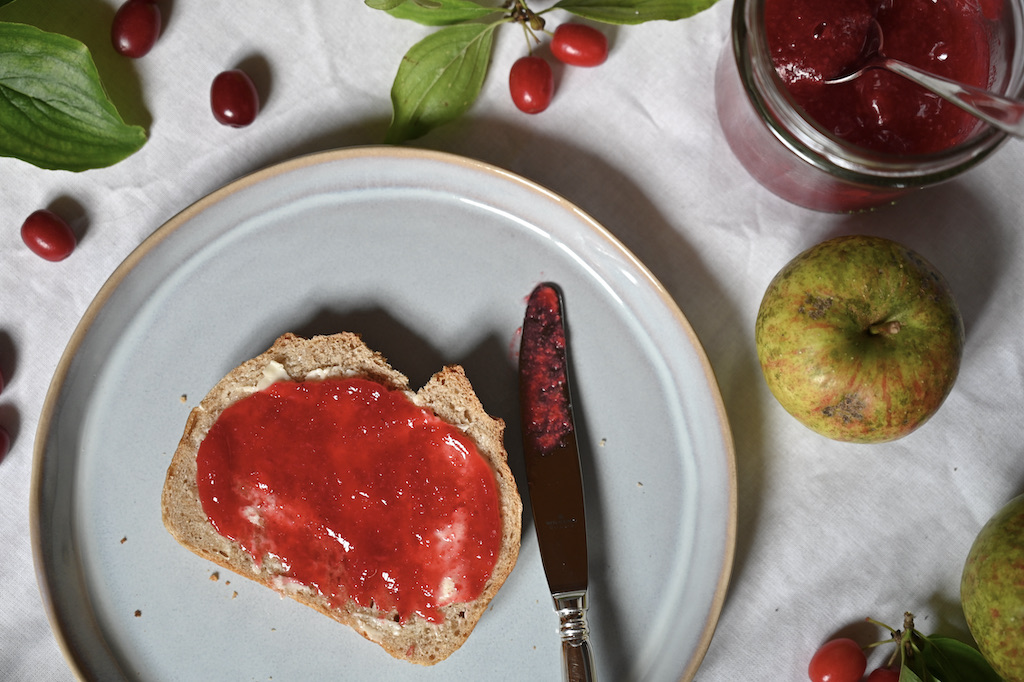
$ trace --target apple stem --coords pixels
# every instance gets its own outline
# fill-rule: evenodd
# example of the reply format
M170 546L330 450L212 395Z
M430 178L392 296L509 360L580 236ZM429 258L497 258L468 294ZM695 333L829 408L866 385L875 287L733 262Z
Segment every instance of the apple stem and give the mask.
M871 334L888 336L897 334L901 329L902 326L900 322L895 320L872 324L868 330Z

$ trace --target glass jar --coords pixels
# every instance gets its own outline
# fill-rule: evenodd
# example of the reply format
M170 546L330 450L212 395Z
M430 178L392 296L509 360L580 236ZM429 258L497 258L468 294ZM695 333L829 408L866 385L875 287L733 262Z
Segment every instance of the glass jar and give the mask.
M1009 135L981 122L966 140L950 148L931 154L903 155L875 152L846 142L830 134L808 117L793 99L776 70L771 57L766 30L764 0L734 0L731 41L721 53L716 74L716 104L720 123L731 149L751 175L770 191L797 205L820 211L843 212L872 208L889 203L906 193L950 179L979 163L1001 145ZM1024 93L1024 62L1021 0L998 0L1004 4L1000 17L988 30L991 51L990 90L1019 99Z

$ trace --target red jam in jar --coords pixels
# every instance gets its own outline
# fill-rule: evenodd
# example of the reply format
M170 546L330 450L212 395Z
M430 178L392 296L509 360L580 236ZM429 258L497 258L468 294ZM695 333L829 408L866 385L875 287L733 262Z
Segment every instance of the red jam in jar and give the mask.
M238 542L260 566L269 555L284 569L282 577L317 589L337 606L349 601L387 613L396 610L402 622L414 614L438 623L442 618L439 606L478 598L491 574L499 553L502 533L497 483L490 466L463 432L412 402L406 394L360 378L278 382L226 408L202 442L197 458L199 495L206 515L221 534Z
M844 83L825 82L853 70L863 50L871 22L877 20L883 36L882 53L936 73L1013 98L1024 92L1022 9L1019 0L734 0L731 39L719 61L715 81L716 108L724 136L735 156L756 180L781 198L812 210L846 212L878 207L918 189L944 182L975 166L1000 146L1008 136L896 74L874 68Z
M991 49L987 14L976 0L765 0L765 25L774 66L791 94L808 115L835 136L868 149L893 154L923 154L945 150L962 142L981 124L975 117L900 76L881 69L871 69L844 83L826 83L856 65L872 19L877 20L884 38L882 52L889 57L915 65L931 73L982 88L989 87ZM1001 6L988 9L997 13Z

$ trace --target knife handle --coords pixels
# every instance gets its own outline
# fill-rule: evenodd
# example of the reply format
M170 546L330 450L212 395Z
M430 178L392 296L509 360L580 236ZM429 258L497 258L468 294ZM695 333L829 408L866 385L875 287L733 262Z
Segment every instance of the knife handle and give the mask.
M585 591L561 593L553 595L556 610L560 620L560 634L562 642L563 666L563 682L594 682L596 678L593 656L589 640L589 629L586 618L587 596Z

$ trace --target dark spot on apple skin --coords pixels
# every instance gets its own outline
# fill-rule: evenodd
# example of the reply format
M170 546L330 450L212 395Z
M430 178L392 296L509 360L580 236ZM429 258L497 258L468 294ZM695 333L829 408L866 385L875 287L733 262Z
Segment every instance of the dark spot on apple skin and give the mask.
M817 297L808 295L803 304L798 308L798 313L807 315L810 319L815 320L821 319L833 305L833 299L829 297Z
M864 402L856 395L846 395L835 405L827 406L821 410L825 417L840 419L844 425L855 421L859 421L863 420L863 410L865 406Z

